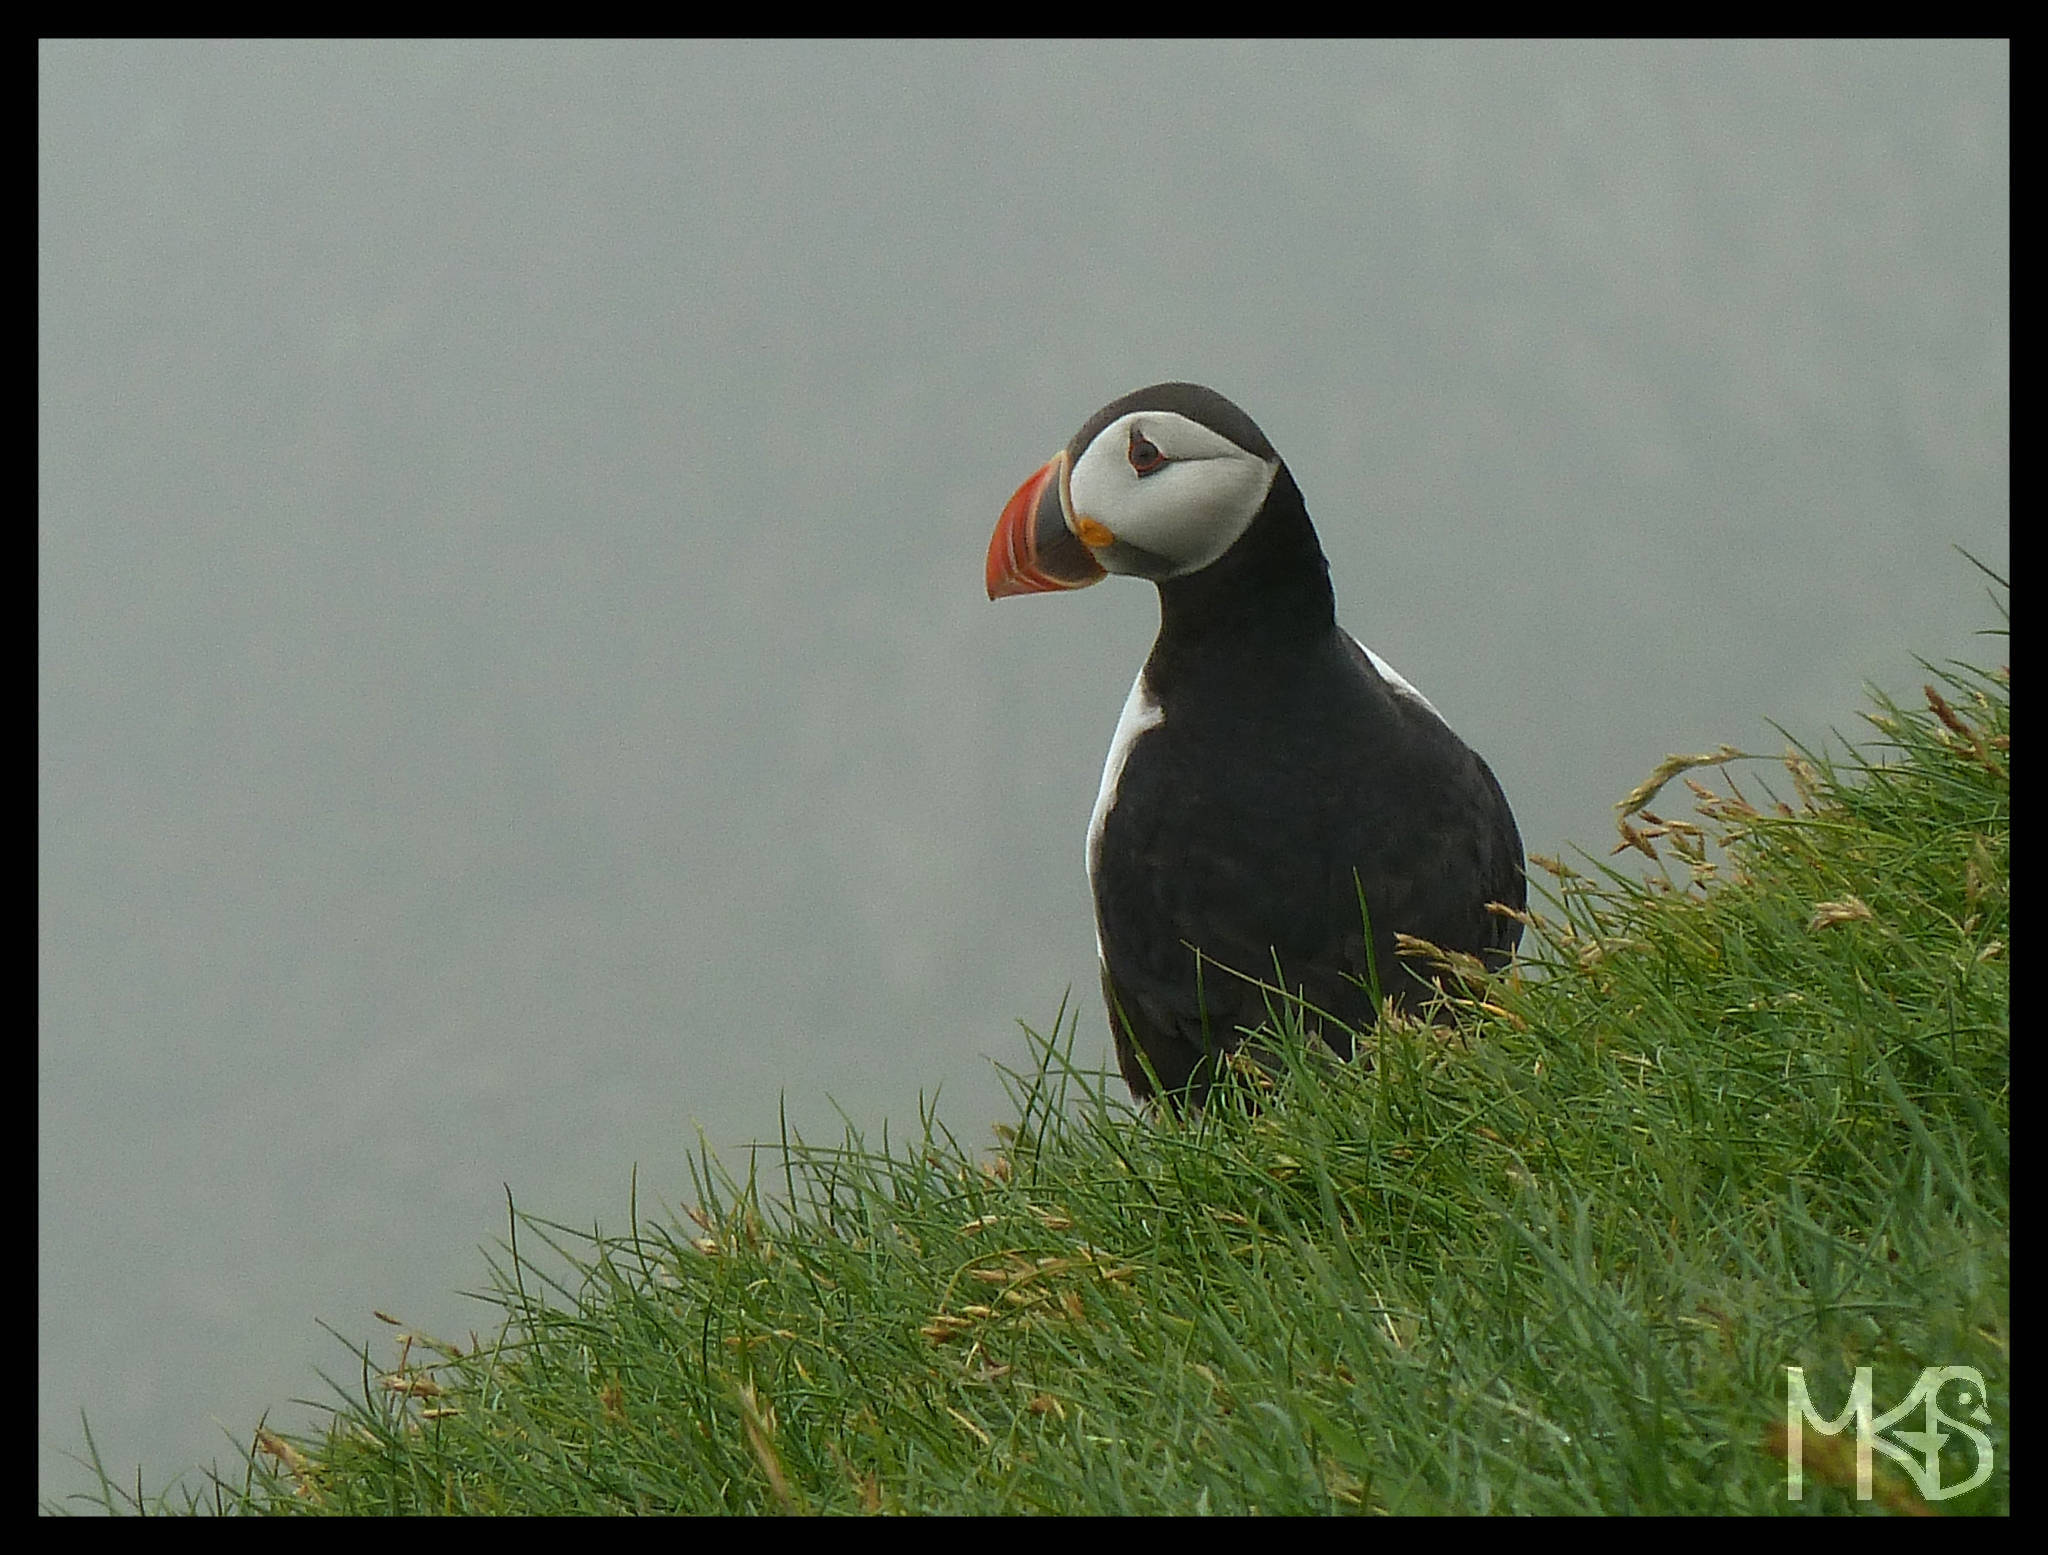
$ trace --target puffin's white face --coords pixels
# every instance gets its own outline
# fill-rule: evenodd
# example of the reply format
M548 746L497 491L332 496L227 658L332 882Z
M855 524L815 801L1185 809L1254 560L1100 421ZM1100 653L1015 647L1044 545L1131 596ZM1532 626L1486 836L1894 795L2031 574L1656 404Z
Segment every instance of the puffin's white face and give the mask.
M1196 573L1216 562L1242 537L1262 510L1280 468L1279 458L1257 426L1237 406L1201 385L1174 381L1135 391L1099 409L1068 444L1023 482L1006 504L991 536L984 573L989 598L1088 587L1111 571L1162 582Z
M1067 479L1070 526L1105 570L1159 580L1196 572L1221 557L1248 527L1261 508L1280 464L1264 459L1199 422L1172 411L1137 410L1116 419L1095 436L1074 463Z

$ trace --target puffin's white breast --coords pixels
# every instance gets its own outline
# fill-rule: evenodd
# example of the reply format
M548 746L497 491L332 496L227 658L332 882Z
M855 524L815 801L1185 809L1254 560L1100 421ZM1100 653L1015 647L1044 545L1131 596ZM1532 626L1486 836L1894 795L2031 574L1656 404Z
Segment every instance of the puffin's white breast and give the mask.
M1164 711L1149 693L1142 668L1134 682L1118 721L1107 756L1087 835L1086 860L1092 899L1097 871L1102 836L1107 817L1115 804L1122 775L1132 749L1142 734L1164 722ZM1097 945L1101 954L1100 915L1097 911Z

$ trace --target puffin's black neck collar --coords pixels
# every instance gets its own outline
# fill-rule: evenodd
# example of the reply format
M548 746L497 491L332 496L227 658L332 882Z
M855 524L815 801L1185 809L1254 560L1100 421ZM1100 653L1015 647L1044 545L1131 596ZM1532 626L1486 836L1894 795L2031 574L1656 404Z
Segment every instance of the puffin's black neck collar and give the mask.
M1335 609L1327 561L1291 473L1282 463L1257 518L1221 558L1194 574L1158 582L1162 619L1158 647L1184 653L1248 639L1278 642L1316 638L1335 629Z

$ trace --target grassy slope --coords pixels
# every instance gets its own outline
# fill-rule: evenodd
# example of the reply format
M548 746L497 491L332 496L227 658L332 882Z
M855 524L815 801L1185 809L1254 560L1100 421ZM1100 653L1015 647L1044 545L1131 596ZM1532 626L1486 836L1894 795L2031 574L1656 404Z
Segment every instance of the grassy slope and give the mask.
M595 1243L523 1218L499 1281L507 1325L478 1347L411 1339L395 1373L364 1369L324 1442L260 1441L246 1484L215 1489L217 1504L302 1511L1825 1512L1855 1509L1848 1438L1807 1438L1805 1500L1789 1506L1782 1452L1786 1364L1803 1364L1817 1404L1839 1410L1854 1366L1873 1366L1879 1410L1904 1398L1923 1365L1975 1365L1988 1381L1998 1472L1942 1511L2005 1511L2009 1339L2008 677L1959 670L1924 708L1880 707L1878 765L1788 761L1796 807L1778 807L1748 774L1699 793L1704 833L1637 806L1627 825L1668 872L1656 880L1554 867L1555 893L1524 947L1535 974L1484 988L1460 1011L1461 1028L1383 1031L1373 1066L1301 1059L1252 1107L1257 1076L1195 1123L1138 1120L1047 1043L998 1154L978 1156L932 1121L910 1147L789 1148L772 1181L739 1184L700 1162L698 1224ZM1923 1509L1906 1478L1880 1458L1876 1508ZM581 1262L568 1282L543 1280L536 1237ZM1965 1478L1972 1459L1951 1449L1946 1479Z

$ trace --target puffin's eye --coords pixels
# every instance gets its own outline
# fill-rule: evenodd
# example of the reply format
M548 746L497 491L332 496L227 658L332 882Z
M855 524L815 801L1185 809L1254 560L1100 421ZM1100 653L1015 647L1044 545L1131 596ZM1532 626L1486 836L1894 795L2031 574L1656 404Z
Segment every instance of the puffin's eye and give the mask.
M1161 451L1141 432L1134 428L1130 432L1128 452L1128 460L1135 473L1141 477L1150 474L1163 467L1168 461Z

